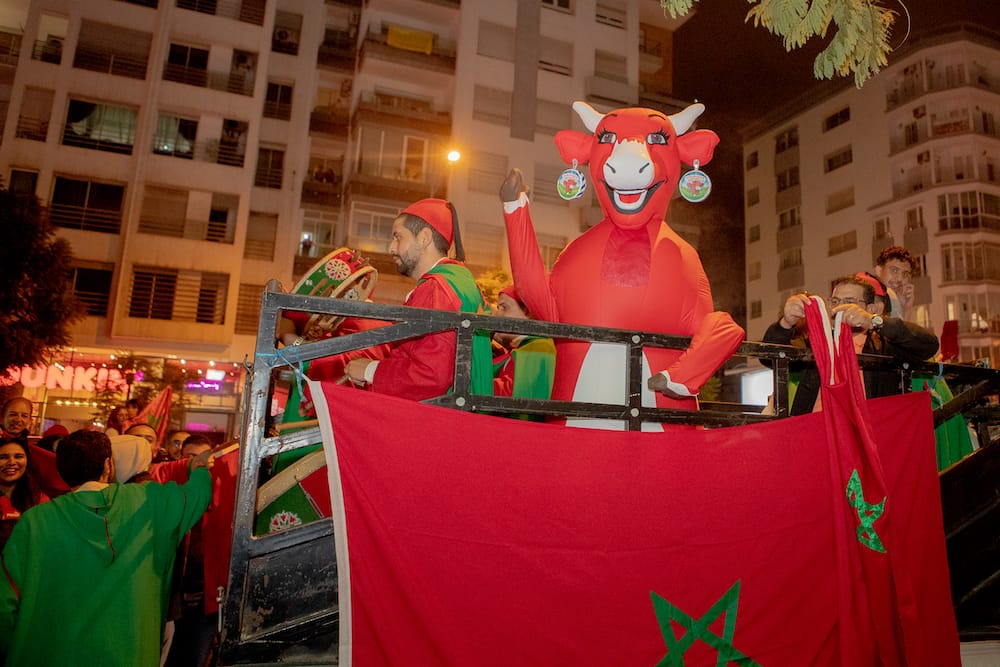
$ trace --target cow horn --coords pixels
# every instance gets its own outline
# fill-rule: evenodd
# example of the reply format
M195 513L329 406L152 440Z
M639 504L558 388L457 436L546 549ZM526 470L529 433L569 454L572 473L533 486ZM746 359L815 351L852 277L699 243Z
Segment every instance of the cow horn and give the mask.
M704 111L706 107L700 103L696 103L689 106L680 112L674 114L669 117L677 136L684 134Z
M574 101L572 107L588 130L593 133L604 116L589 105L582 101Z

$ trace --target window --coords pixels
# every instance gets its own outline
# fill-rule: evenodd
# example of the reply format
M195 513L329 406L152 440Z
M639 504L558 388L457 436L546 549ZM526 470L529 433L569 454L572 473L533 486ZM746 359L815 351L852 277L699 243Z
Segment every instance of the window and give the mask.
M245 284L239 286L237 301L235 324L235 334L256 336L259 319L260 308L265 285Z
M209 50L178 44L170 44L167 61L164 68L163 79L202 87L207 86L207 74Z
M264 117L282 120L289 120L291 115L291 111L293 87L291 84L282 84L274 82L268 82L263 113Z
M477 222L465 222L463 225L462 238L468 262L483 267L491 267L502 266L506 252L504 248L506 233L503 225L492 224Z
M513 62L515 51L515 34L513 28L485 21L480 21L477 51L479 55L506 61Z
M244 259L255 259L273 261L278 224L278 215L250 211L245 245L243 255Z
M153 152L162 155L168 155L188 159L193 159L198 125L197 120L178 117L168 114L161 113L158 119L156 132L154 138Z
M274 29L271 46L273 52L297 55L298 51L302 25L302 15L276 10Z
M824 157L824 171L828 173L848 164L853 161L852 149L849 145L848 147L841 149L830 155Z
M1000 244L984 242L970 242L968 243L949 243L941 245L942 261L942 281L946 283L972 281L979 282L1000 280Z
M975 190L962 191L938 195L939 230L943 232L950 231L972 229L979 229L1000 230L1000 197Z
M26 88L22 100L20 114L18 118L15 137L42 142L46 141L54 95L54 91L46 89Z
M746 159L746 163L745 167L748 172L759 165L759 158L758 151L754 151L747 155Z
M554 135L558 132L571 126L572 109L564 102L554 102L542 99L536 99L536 131L543 134Z
M786 269L802 266L802 262L801 247L796 247L779 253L779 269L783 270Z
M833 193L828 196L826 202L826 213L832 213L850 207L854 205L854 191L853 186Z
M37 186L38 172L24 170L12 169L10 173L9 185L8 188L10 192L17 194L35 195Z
M748 230L748 243L753 243L760 240L761 235L760 232L760 224L751 226Z
M357 171L363 174L397 181L401 180L422 183L430 183L431 177L428 162L428 139L410 134L400 128L385 126L365 125L360 130L360 136Z
M780 133L776 136L775 151L776 154L782 153L790 148L798 146L798 139L797 128L793 127Z
M747 191L746 196L746 203L747 207L753 206L759 203L760 198L759 193L759 187L754 187Z
M63 145L79 147L124 154L131 154L135 138L137 112L133 108L87 102L70 98L62 140Z
M229 278L227 274L180 270L165 268L135 266L129 296L129 317L137 318L195 322L209 324L223 324Z
M76 266L73 271L73 292L77 299L85 306L87 316L107 317L108 306L110 298L114 265L102 264L94 267Z
M573 43L542 36L540 40L539 69L546 71L568 76L572 75Z
M50 204L50 218L53 224L60 227L118 234L120 231L124 186L75 179L56 176Z
M622 0L597 0L595 15L595 21L598 23L621 29L625 29L627 16L626 8Z
M782 192L792 187L799 185L799 170L798 165L785 170L776 174L776 186L777 192Z
M506 126L510 125L511 101L511 92L477 85L474 88L473 111L473 119Z
M748 263L747 267L748 277L748 281L752 281L759 280L762 276L762 265L761 261L755 261Z
M891 239L892 237L890 222L889 216L876 219L873 224L873 240Z
M627 60L625 56L606 52L599 50L595 50L595 57L594 76L605 79L622 83L628 83L627 70Z
M905 230L910 231L923 228L924 227L924 223L922 207L920 206L906 210L906 225Z
M133 273L133 278L129 303L129 316L136 318L170 320L173 312L173 305L177 284L177 271L173 270L136 267Z
M232 119L224 119L220 138L214 152L214 161L218 164L239 167L244 165L245 154L249 123Z
M568 12L572 12L572 0L541 0L542 6L552 9L556 9Z
M797 226L801 224L800 209L799 207L795 207L782 211L779 215L779 229L785 229Z
M857 234L855 229L851 231L828 238L828 256L832 256L855 249L857 246Z
M850 121L850 107L845 107L825 118L823 122L823 131L825 132Z
M114 25L96 22L84 19L81 23L76 50L72 67L138 79L145 79L152 38L151 34Z
M284 150L273 148L267 148L261 147L259 150L255 178L255 186L274 189L281 189L283 172Z
M904 140L905 146L910 146L919 142L919 130L916 122L911 122L904 127Z
M753 300L750 305L750 319L756 319L762 317L762 300Z
M348 245L361 251L374 252L385 252L391 240L392 225L399 212L398 208L360 202L353 202L350 218Z
M469 165L468 176L468 186L470 190L494 194L498 188L498 184L503 182L509 172L507 156L483 151L477 151Z

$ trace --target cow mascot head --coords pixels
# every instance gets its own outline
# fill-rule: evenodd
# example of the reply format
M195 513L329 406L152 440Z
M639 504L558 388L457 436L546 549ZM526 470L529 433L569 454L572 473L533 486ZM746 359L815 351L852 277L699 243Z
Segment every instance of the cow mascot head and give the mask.
M714 132L707 130L687 131L705 108L703 104L693 104L673 116L648 108L622 108L602 115L584 102L577 101L572 106L591 135L569 129L558 132L554 140L562 158L568 164L590 164L591 179L606 217L621 229L637 229L650 223L663 221L681 172L681 163L705 165L710 161L719 139Z

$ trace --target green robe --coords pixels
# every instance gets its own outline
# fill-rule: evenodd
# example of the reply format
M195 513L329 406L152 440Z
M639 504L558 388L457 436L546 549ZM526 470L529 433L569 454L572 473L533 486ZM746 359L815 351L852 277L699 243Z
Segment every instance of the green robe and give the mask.
M100 665L104 667L156 667L159 663L163 618L175 552L183 537L204 513L212 494L211 476L206 468L193 471L187 483L109 485L104 490L69 493L24 512L2 554L4 576L0 577L0 650L7 652L7 666L64 667Z

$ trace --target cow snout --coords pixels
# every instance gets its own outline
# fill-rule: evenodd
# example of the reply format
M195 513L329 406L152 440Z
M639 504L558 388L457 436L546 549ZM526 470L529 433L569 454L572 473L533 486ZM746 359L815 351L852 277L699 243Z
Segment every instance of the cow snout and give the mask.
M605 163L603 171L606 184L615 190L637 190L647 188L654 180L655 169L644 143L633 141L626 141L616 145Z

